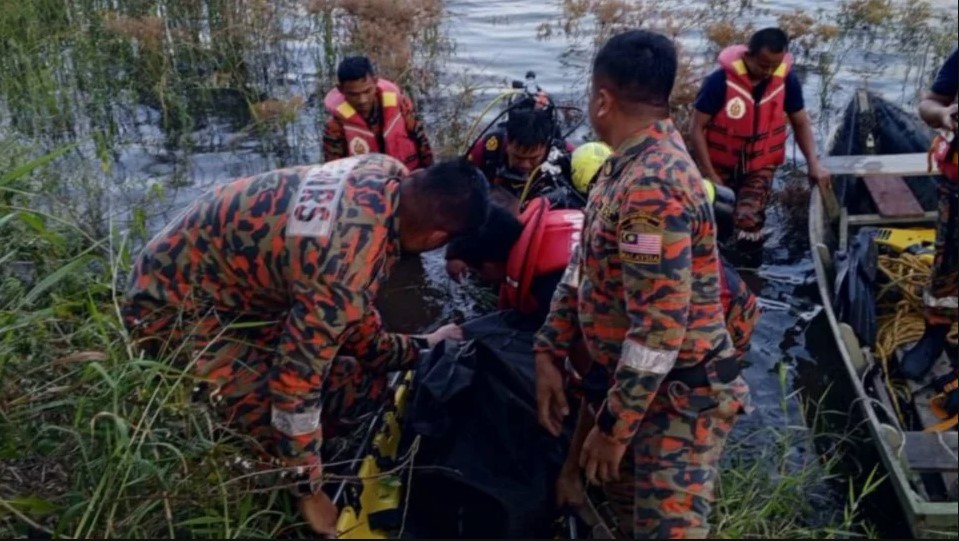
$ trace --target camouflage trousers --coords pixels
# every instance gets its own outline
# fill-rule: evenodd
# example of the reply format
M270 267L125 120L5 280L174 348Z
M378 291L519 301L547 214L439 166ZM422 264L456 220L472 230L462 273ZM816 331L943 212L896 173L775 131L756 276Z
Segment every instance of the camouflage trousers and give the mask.
M939 182L939 205L934 262L929 282L923 296L925 308L925 319L929 325L947 325L955 322L959 313L959 248L959 186L942 178Z
M605 484L604 490L617 517L620 534L627 538L642 539L705 539L710 532L709 517L714 500L720 460L728 436L740 414L750 409L748 388L741 375L730 383L691 388L684 383L676 381L666 383L654 399L621 464L619 481Z
M733 298L728 312L726 316L726 328L729 333L741 363L749 350L753 332L760 316L758 304L754 295L748 292Z
M277 434L271 423L272 402L268 386L277 346L283 327L283 318L276 321L255 321L249 317L236 317L214 312L188 317L166 309L154 310L147 304L129 304L123 309L124 322L136 345L153 359L173 359L177 368L184 368L193 363L189 373L195 378L194 400L208 401L226 426L251 444L255 453L268 464L276 455ZM343 354L329 364L323 379L322 398L322 422L324 439L349 435L350 430L360 427L387 396L387 372L372 373L353 357Z
M733 221L738 239L757 241L761 239L761 234L766 218L766 209L771 199L773 182L776 169L770 167L743 174L725 170L718 171L724 182L736 193L736 203L733 215Z
M731 338L738 357L741 363L750 348L753 332L760 316L757 299L748 286L735 269L725 259L721 257L720 268L725 280L725 286L731 293L730 302L725 314L726 329Z

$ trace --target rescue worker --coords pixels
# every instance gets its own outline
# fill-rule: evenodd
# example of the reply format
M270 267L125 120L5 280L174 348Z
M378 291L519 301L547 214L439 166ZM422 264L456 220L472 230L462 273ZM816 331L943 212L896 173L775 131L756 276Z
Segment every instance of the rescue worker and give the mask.
M578 464L581 448L586 436L593 429L596 404L602 400L602 383L607 376L603 368L595 366L582 366L572 361L568 366L579 372L570 376L580 399L578 421L573 436L569 453L556 484L556 499L558 508L578 508L586 502L581 470ZM757 298L732 265L720 253L721 272L719 276L722 302L726 328L733 342L740 365L744 365L746 355L750 348L751 339L760 315ZM704 180L706 191L715 213L718 227L727 220L720 220L720 213L731 213L733 207L723 203L735 199L727 187L715 187L711 181ZM621 523L631 521L632 508L621 504L618 510ZM626 500L632 487L620 485L625 491ZM620 497L615 500L621 502L625 498ZM721 193L721 197L717 198L717 191Z
M293 477L301 511L312 529L333 535L338 512L321 488L323 468L320 454L323 438L357 426L360 415L373 411L385 394L387 372L407 369L426 350L445 338L461 338L458 326L448 325L425 337L385 332L374 304L378 289L403 253L419 253L440 247L454 236L475 231L488 213L487 182L477 169L462 159L410 173L397 159L376 153L317 165L289 168L233 181L204 194L148 243L135 263L122 312L124 322L138 345L153 358L179 354L195 377L207 383L229 426L252 438L263 461L278 461Z
M747 250L761 246L764 238L765 210L770 200L775 171L786 160L787 118L792 126L796 140L807 161L809 179L824 189L828 186L829 174L819 160L809 117L805 109L801 83L792 69L793 57L788 51L789 40L785 32L777 28L766 28L753 34L748 45L737 45L724 49L719 56L720 67L704 80L695 102L690 135L691 148L703 175L718 184L731 186L735 191L738 199L734 218L737 244Z
M580 235L582 212L575 209L568 210L544 197L535 198L524 208L517 197L495 185L490 192L490 215L488 221L476 235L455 240L448 245L446 251L447 271L450 277L459 282L470 270L482 281L500 287L507 275L507 260L515 253L510 266L515 274L527 273L529 291L513 291L508 300L504 290L500 297L500 309L519 309L526 315L536 311L536 316L526 318L538 328L544 319L555 288L568 262L569 235ZM573 187L585 197L602 165L611 153L611 149L603 142L588 142L576 148L571 159ZM519 248L516 244L525 230L532 230L534 225L544 230L537 232L536 246L551 255L541 258L537 256L530 260L534 264L527 266L519 255L528 252L529 241Z
M345 157L374 153L387 154L399 160L411 171L428 167L434 163L433 152L423 124L416 114L412 102L395 83L376 75L371 61L366 56L353 56L345 58L339 65L337 72L338 84L325 96L324 103L328 116L323 135L323 156L325 163Z
M947 342L947 336L959 313L957 306L959 283L959 195L959 173L957 169L957 95L959 91L959 63L955 50L941 68L935 81L919 104L919 114L930 127L943 133L950 134L950 138L938 137L932 150L941 174L938 186L939 202L935 256L929 283L923 296L926 326L924 334L915 346L904 354L901 365L903 374L910 379L921 380L940 356Z
M706 538L719 458L728 435L739 415L747 408L748 392L723 316L715 224L702 179L669 115L669 102L677 71L677 49L669 37L638 29L613 36L594 58L588 110L594 132L616 151L605 164L588 199L582 237L552 301L550 314L535 340L537 400L541 425L556 437L569 413L561 366L578 336L585 342L592 361L608 371L606 398L597 406L595 425L584 438L579 463L591 483L603 485L615 505L631 510L619 529L633 538Z
M566 207L577 208L582 206L582 201L572 193L570 155L574 147L567 142L556 140L556 124L551 103L529 99L530 103L518 106L509 112L504 128L495 130L476 141L469 153L469 159L482 170L492 185L501 187L519 199L522 206L539 195L548 195L554 203Z
M547 198L539 197L530 202L521 215L506 207L492 203L488 220L475 235L458 238L447 246L447 271L452 278L460 280L467 269L481 281L493 285L499 292L499 309L517 311L535 331L545 321L553 294L568 264L573 244L579 239L582 228L583 212L578 209L551 209Z

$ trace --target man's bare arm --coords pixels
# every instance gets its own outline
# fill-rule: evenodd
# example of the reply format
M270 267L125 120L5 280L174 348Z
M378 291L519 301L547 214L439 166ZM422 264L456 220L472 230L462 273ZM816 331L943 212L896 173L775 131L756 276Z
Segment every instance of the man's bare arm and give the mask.
M954 102L954 98L927 91L919 106L919 115L927 125L935 129L943 129L956 130L956 121L954 117L957 112L957 106Z
M711 162L709 155L705 131L706 127L711 120L711 116L698 110L694 110L691 127L690 137L693 156L699 166L701 174L708 179L718 184L723 185L723 179L719 176Z

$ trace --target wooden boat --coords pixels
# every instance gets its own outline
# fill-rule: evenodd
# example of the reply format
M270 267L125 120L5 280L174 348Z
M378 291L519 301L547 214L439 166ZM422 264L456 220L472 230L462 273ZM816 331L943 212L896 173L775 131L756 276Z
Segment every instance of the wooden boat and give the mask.
M868 91L859 91L850 103L843 122L831 138L829 155L823 164L833 172L833 188L828 194L814 188L809 206L809 235L819 292L840 356L839 362L854 396L846 404L856 419L864 423L914 538L957 538L959 511L957 500L957 433L954 425L936 415L932 404L935 391L927 387L935 375L953 370L945 352L923 382L915 382L894 376L899 357L889 351L912 347L910 343L891 348L869 336L901 332L903 328L894 318L896 307L905 311L906 299L895 305L885 301L908 294L921 296L917 282L896 289L888 284L887 267L877 272L875 282L859 281L858 287L865 285L858 303L848 301L852 275L869 270L868 256L861 260L866 269L849 268L858 250L867 254L870 242L863 242L860 232L883 228L927 238L936 221L935 191L936 171L930 172L926 152L932 136L915 114L904 111ZM872 257L887 265L895 263L895 252ZM877 241L871 249L884 251Z

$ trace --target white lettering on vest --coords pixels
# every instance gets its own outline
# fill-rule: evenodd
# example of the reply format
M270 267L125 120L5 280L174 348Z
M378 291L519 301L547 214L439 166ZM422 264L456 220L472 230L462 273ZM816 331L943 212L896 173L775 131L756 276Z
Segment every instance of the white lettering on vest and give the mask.
M297 192L287 226L287 235L295 237L328 237L336 220L337 208L342 197L343 180L357 165L358 159L351 157L330 162L323 165L310 168L304 176Z

